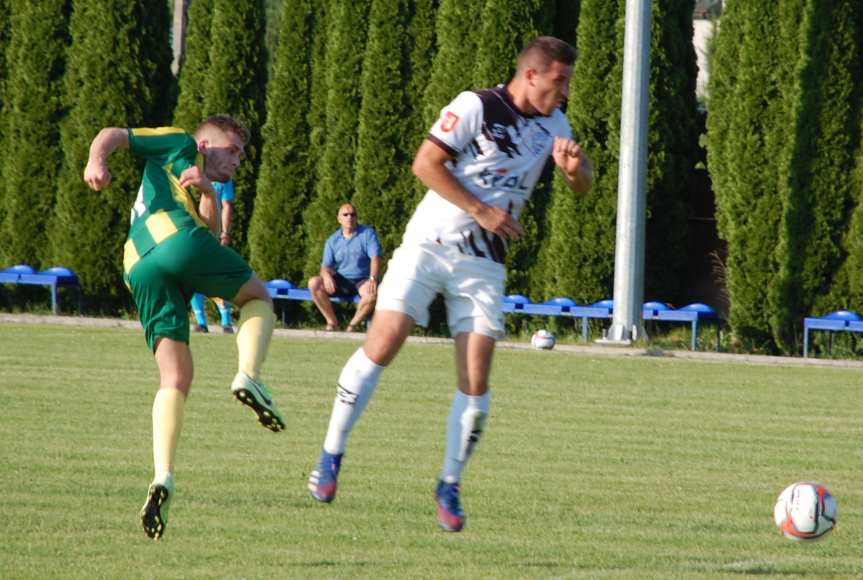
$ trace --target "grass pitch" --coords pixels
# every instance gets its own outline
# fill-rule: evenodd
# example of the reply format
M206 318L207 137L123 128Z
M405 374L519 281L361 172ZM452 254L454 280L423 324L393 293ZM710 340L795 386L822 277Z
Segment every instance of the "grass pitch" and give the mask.
M432 491L443 453L443 432L455 381L451 346L409 344L385 375L369 408L353 433L340 480L339 495L333 505L318 505L307 494L304 484L321 446L341 365L358 346L355 342L278 337L273 340L265 376L289 423L286 433L271 434L229 396L229 383L235 368L235 341L223 335L193 336L196 372L178 456L176 497L163 541L153 543L141 531L138 516L151 475L150 409L158 374L139 330L0 324L0 510L4 531L0 544L0 577L9 578L588 578L853 577L863 575L863 377L860 369L789 367L499 349L493 372L492 409L488 429L464 478L462 496L469 520L463 534L447 534L436 529ZM798 545L779 536L772 523L773 500L788 483L804 479L822 480L839 500L839 528L821 542Z

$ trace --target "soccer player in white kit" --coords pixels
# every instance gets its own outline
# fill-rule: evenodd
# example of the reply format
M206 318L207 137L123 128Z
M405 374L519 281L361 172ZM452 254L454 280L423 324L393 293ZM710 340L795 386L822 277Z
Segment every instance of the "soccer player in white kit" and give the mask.
M450 332L455 340L458 383L448 421L445 456L435 494L439 526L448 531L460 531L466 522L459 495L461 474L482 433L490 409L489 376L495 342L504 336L502 306L505 278L504 260L508 242L525 233L517 220L550 155L571 190L584 193L592 187L592 165L572 136L571 128L560 107L566 102L575 54L570 44L552 37L538 37L518 55L516 74L508 84L489 89L463 92L446 106L417 153L411 170L429 189L407 225L401 246L395 251L379 291L376 313L365 342L346 363L339 378L336 397L320 460L309 478L309 491L317 501L330 502L335 498L337 480L348 435L368 403L384 369L389 365L416 324L427 326L429 317L428 307L438 293L444 295Z

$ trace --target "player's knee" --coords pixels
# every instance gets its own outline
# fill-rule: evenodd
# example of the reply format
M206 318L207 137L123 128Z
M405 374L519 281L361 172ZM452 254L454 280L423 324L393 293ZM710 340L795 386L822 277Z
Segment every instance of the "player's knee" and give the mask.
M458 381L459 383L458 388L464 393L473 396L479 396L484 394L489 390L488 377L462 377L460 376Z
M399 348L390 344L372 340L367 340L363 347L366 356L374 363L380 366L388 366L392 361L397 353Z
M322 278L319 276L313 276L309 281L308 286L310 291L315 292L320 291L323 287Z
M406 338L407 334L400 329L378 324L376 329L374 321L365 342L363 349L368 357L374 362L382 366L387 366L396 356Z
M271 310L273 307L273 302L271 297L266 292L262 294L254 293L246 294L241 301L236 301L235 303L241 311L251 302L261 302L269 306Z
M243 285L235 297L230 301L241 308L250 301L255 300L260 300L272 306L272 300L264 284L257 277L253 277Z
M182 369L171 369L160 373L160 389L172 388L181 391L184 395L188 395L191 385L193 377L193 373L191 369L186 370Z

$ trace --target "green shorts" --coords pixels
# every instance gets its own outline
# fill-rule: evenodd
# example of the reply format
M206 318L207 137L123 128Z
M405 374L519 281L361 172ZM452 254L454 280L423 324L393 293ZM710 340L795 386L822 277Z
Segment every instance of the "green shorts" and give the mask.
M252 270L245 260L232 249L221 245L208 230L199 227L192 229L182 229L164 240L139 259L125 275L138 310L148 346L154 352L157 337L167 337L184 343L189 343L189 327L188 304L194 292L231 301L252 275Z

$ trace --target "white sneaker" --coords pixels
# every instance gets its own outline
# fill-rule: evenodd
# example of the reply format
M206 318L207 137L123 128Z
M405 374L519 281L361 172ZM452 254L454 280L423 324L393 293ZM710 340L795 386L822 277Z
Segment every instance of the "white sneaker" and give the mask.
M154 481L149 487L146 501L140 513L143 528L148 537L157 540L161 538L167 524L169 506L174 494L174 484L173 477L169 476L161 482Z
M282 431L285 427L284 419L278 410L268 389L261 383L255 381L242 372L238 372L233 381L231 389L236 399L253 410L256 414L261 425L274 432Z

